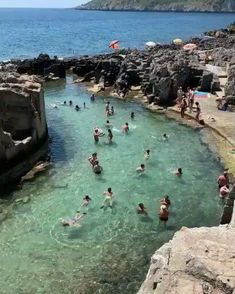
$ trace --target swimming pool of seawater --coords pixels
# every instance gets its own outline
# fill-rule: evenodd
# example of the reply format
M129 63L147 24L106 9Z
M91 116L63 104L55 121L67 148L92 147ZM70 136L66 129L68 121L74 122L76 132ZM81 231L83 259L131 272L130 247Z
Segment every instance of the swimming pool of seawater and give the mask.
M31 201L27 204L15 206L11 217L2 224L0 238L1 249L0 256L0 277L1 293L77 293L81 294L98 293L136 293L148 270L150 258L156 249L171 238L174 232L182 226L208 226L217 225L222 208L217 195L215 180L222 167L214 154L210 152L208 146L202 143L200 133L162 115L153 114L134 102L109 99L115 110L115 115L109 118L113 126L114 143L109 146L105 135L98 144L94 144L92 132L95 125L105 129L106 118L104 109L105 105L104 98L98 97L95 103L90 102L90 96L85 89L73 83L70 76L66 82L55 82L47 84L45 94L48 124L52 142L50 146L53 166L49 171L23 186L23 189L14 193L14 197L31 196ZM167 193L171 198L170 217L166 228L158 222L159 201ZM87 213L79 228L66 228L61 226L59 218L74 216L77 209ZM100 163L104 169L103 175L98 176L93 173L87 159L92 152L97 152ZM113 209L100 209L103 199L103 193L108 187L112 187L115 199ZM149 217L142 217L136 214L136 207L142 201L148 209ZM80 205L85 194L89 195L92 199L89 209L80 209ZM71 100L82 108L77 113L73 107L59 105L65 100ZM141 176L137 175L135 169L141 163L146 163L146 173ZM129 122L131 132L126 136L119 130L125 122ZM183 176L179 178L171 174L178 166L183 168ZM144 161L144 152L147 148L152 151L149 161ZM168 141L162 141L163 132L170 136ZM130 119L130 111L135 111L135 120ZM53 104L59 104L58 109L52 108ZM86 110L81 107L86 102Z

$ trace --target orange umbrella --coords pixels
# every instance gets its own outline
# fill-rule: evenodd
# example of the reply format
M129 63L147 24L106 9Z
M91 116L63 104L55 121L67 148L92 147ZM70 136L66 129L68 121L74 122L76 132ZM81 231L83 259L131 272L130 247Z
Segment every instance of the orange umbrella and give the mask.
M190 43L183 46L184 51L185 50L195 50L197 47L197 45L192 43Z
M119 42L119 40L114 40L110 42L109 46L110 48L114 48L116 44L117 45Z

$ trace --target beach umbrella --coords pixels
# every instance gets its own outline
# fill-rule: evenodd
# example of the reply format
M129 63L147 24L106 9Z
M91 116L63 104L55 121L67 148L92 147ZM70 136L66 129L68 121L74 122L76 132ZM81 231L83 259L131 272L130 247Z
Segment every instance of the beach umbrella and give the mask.
M190 43L183 46L184 51L185 50L195 50L197 47L197 45L192 43Z
M145 45L148 47L155 47L156 45L156 43L151 41L148 41L148 43L147 41Z
M182 45L183 43L183 41L181 39L177 38L178 39L174 39L173 42L175 45Z
M119 47L118 42L119 44L119 40L114 40L110 42L109 47L110 48L114 49L118 49Z

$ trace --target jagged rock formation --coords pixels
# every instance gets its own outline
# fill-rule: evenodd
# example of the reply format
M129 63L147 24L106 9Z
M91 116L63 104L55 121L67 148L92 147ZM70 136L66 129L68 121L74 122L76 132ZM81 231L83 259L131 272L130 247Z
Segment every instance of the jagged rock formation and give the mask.
M93 82L99 85L100 89L104 89L107 87L113 86L116 92L119 96L124 97L133 87L141 89L141 95L147 96L149 103L156 102L162 104L168 104L176 98L178 86L182 86L185 90L187 86L194 87L198 87L199 91L214 92L220 90L220 86L218 78L215 73L209 72L204 61L202 56L205 50L209 50L211 56L215 64L225 67L229 64L233 65L235 54L235 36L232 31L228 29L214 32L208 32L209 38L195 38L190 41L198 45L198 53L183 51L180 46L170 45L159 45L149 50L137 51L139 50L122 50L118 52L90 57L82 57L74 63L74 73L83 78L81 81L88 82ZM229 86L230 92L233 92L233 87ZM213 34L217 36L212 37ZM231 77L231 83L233 82Z
M151 265L145 280L137 294L171 294L176 293L189 294L232 294L235 290L235 252L234 248L235 236L235 229L228 226L215 227L207 228L206 227L189 229L184 227L176 233L171 241L165 244L155 252L151 259Z
M37 76L21 75L16 72L16 68L10 64L0 66L0 159L1 163L0 168L0 188L9 182L12 182L19 179L25 172L29 170L46 151L38 152L39 148L47 141L47 126L45 113L44 96L42 81ZM33 160L29 155L35 154ZM21 162L22 166L18 166Z
M22 61L18 61L14 62L19 65L17 69L18 73L23 74L28 73L26 74L33 75L39 75L49 79L54 77L57 78L65 78L66 74L66 71L65 64L63 60L59 60L56 56L54 58L50 58L49 55L45 54L40 54L37 58L31 59L26 59Z
M77 9L98 10L125 10L148 11L200 11L219 12L223 11L224 12L235 12L235 4L234 0L209 0L205 1L201 0L167 0L169 1L163 0L154 0L150 1L142 0L93 0L85 4L77 7Z

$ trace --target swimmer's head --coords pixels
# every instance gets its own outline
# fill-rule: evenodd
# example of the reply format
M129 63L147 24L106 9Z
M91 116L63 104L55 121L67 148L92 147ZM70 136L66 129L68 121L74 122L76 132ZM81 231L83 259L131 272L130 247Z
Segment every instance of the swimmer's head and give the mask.
M146 149L146 153L149 154L150 152L149 148L147 151Z
M143 164L140 165L141 168L145 168L145 165Z
M95 165L98 165L99 163L99 161L95 161Z
M88 196L90 195L85 195L84 200L90 201L92 199Z
M106 190L110 193L112 192L112 191L111 187L110 187Z
M106 122L108 125L110 123L108 119Z
M138 204L139 208L144 209L145 208L143 203L140 203Z
M178 168L179 175L180 174L182 174L182 168Z
M126 121L125 125L128 126L128 123Z
M96 151L95 153L92 154L93 157L96 157L97 155Z

